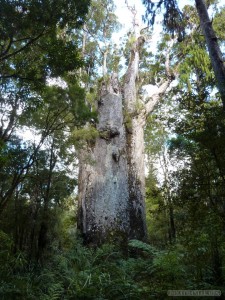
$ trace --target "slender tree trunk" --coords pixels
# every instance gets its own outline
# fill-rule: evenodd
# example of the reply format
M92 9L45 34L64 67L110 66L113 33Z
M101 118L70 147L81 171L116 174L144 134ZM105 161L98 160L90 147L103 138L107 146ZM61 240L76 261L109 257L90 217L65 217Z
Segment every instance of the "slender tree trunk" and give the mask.
M169 211L169 233L170 243L173 244L176 240L176 230L174 216L174 212L173 205L171 201L171 200L170 198Z
M206 5L204 0L195 0L196 6L200 20L202 30L205 37L212 65L215 75L217 83L217 86L220 93L223 104L223 108L225 111L225 68L223 60L222 55L218 42L218 40L212 26L212 23L209 18Z
M155 105L159 101L160 96L164 94L172 79L165 80L158 90L148 101L146 105L138 102L136 84L138 80L139 50L144 42L144 37L139 37L136 41L131 52L130 61L125 77L125 83L123 89L123 96L120 90L116 74L112 74L110 81L102 83L101 94L100 100L98 104L98 121L97 128L99 136L92 145L88 144L80 151L79 184L79 201L78 228L81 232L86 243L91 244L100 244L106 241L118 239L136 239L145 240L147 236L145 214L145 183L144 160L144 128L146 120L146 116L152 111Z
M107 62L108 50L107 47L103 53L103 63L102 72L104 78L107 74Z
M166 148L165 148L162 154L163 166L163 168L161 164L161 166L163 170L164 179L165 199L166 205L168 209L168 221L169 231L168 229L169 235L169 241L172 245L176 240L176 229L175 225L174 214L173 199L171 189L171 183L169 173L169 168L168 161L169 159L167 155L167 151Z
M87 27L86 23L84 23L83 28L83 32L82 47L82 58L84 57L86 49L86 42L87 38L87 34L86 30L87 32Z
M48 219L49 209L50 199L50 195L52 183L53 172L55 168L57 161L57 157L54 152L55 148L55 141L54 136L51 143L50 153L49 164L49 168L46 180L46 190L44 196L43 194L44 202L43 212L39 234L38 239L37 260L41 259L41 258L46 247L48 243L48 238L49 226L47 221Z
M221 286L224 284L223 275L223 267L221 255L218 245L218 240L216 236L212 236L211 241L211 246L212 264L214 278L214 282L219 285Z

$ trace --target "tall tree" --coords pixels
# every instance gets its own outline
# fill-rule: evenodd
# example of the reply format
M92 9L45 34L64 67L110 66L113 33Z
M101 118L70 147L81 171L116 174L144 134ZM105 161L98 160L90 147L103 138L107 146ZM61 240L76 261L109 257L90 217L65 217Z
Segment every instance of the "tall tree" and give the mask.
M219 46L218 39L212 25L212 22L209 17L206 4L204 0L195 0L196 7L204 37L207 45L211 62L214 72L217 84L217 87L219 91L223 105L223 109L225 110L225 68L221 50ZM181 12L179 8L176 0L164 0L160 1L156 4L150 0L143 0L143 3L147 6L146 18L149 19L151 24L154 24L155 17L157 12L163 3L165 8L164 19L163 23L165 28L169 31L178 33L178 40L182 41L182 35L184 35L185 27L185 21Z
M203 0L195 0L195 2L199 17L202 30L205 37L206 43L208 48L209 54L214 72L215 74L218 89L220 93L223 104L223 108L225 111L225 67L224 62L220 48L218 43L218 39L212 25L212 22L209 17L205 1Z
M145 195L144 150L144 129L146 118L154 108L166 91L174 77L169 68L169 53L165 53L165 74L160 83L155 89L155 93L144 102L140 101L138 97L138 84L140 56L145 40L144 36L140 34L140 29L134 21L129 63L124 78L123 88L119 82L116 73L111 74L110 78L104 77L101 81L98 103L98 123L95 125L98 132L98 137L93 139L91 143L85 145L80 152L79 189L79 209L78 226L87 243L100 243L111 238L129 238L146 239L145 205L144 201ZM136 15L134 10L132 10L134 18Z
M26 143L17 147L28 153L26 159L22 160L19 169L11 168L11 177L7 182L12 185L5 185L0 196L0 213L4 210L19 184L24 180L36 158L37 153L43 145L48 136L52 135L54 131L65 129L71 125L76 126L81 121L80 116L84 120L87 111L84 107L84 93L77 83L74 73L82 64L78 40L71 41L71 34L78 30L84 22L85 16L88 10L89 1L85 1L81 4L76 0L68 1L65 8L64 1L58 0L54 2L48 1L9 1L5 0L1 2L0 41L0 116L1 123L0 128L0 137L1 159L0 171L5 174L6 167L10 166L7 156L12 151L11 146L19 130L26 126L35 128L40 136L40 141L33 147L27 147ZM47 79L59 76L63 77L69 86L67 90L60 88L49 88ZM16 154L20 161L20 150Z

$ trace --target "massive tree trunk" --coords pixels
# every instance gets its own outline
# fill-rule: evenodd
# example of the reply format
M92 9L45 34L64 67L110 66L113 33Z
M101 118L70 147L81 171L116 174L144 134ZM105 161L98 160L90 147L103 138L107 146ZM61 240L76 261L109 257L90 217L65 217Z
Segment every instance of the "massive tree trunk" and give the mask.
M212 26L212 22L210 21L205 2L204 0L195 0L196 6L200 20L202 30L206 40L206 42L208 49L210 58L215 75L217 83L217 86L220 93L223 104L223 108L225 111L225 68L223 60L222 55L218 42L218 40Z
M94 144L85 146L80 152L79 185L79 203L78 226L83 236L86 243L102 244L102 242L117 238L121 239L129 239L133 238L143 240L147 238L145 215L145 205L144 201L145 195L144 149L144 128L147 115L152 111L155 105L168 87L173 77L168 75L166 80L162 82L155 94L151 96L145 105L138 102L136 83L138 79L139 51L144 41L144 37L139 37L135 43L131 52L130 62L125 77L125 83L123 89L120 89L117 77L114 73L109 80L102 83L101 94L98 104L98 111L99 117L97 127L99 135Z
M99 136L92 147L87 145L80 153L79 186L79 204L78 227L81 231L87 243L99 243L103 242L112 235L120 233L126 235L129 231L128 203L129 199L127 160L126 137L125 127L123 121L122 100L122 96L118 91L115 92L112 79L108 86L104 86L100 100L98 104L99 120L97 127L99 132Z
M140 36L134 44L131 50L130 60L127 71L125 75L124 94L125 117L128 119L125 122L127 135L126 136L128 172L129 207L129 216L130 230L129 235L131 238L146 239L145 209L145 204L144 200L145 196L145 184L144 161L144 126L146 117L144 107L138 98L136 84L138 80L139 52L144 42L144 38Z

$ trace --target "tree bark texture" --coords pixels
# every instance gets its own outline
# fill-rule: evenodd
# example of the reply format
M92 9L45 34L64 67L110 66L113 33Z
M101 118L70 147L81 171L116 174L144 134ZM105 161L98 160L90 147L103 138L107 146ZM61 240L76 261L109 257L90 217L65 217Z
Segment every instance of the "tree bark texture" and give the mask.
M132 238L145 240L147 233L145 219L145 191L144 154L144 133L145 117L146 119L144 108L142 104L138 99L137 94L136 83L138 80L139 52L144 42L144 38L140 36L134 44L131 50L129 65L125 75L124 94L124 99L125 111L127 119L126 130L127 134L126 138L127 150L128 176L129 204L130 237Z
M215 75L217 83L217 86L220 93L223 105L223 109L225 110L225 68L223 60L222 55L218 42L218 40L212 26L212 22L210 21L206 5L204 0L195 0L196 6L200 20L202 30L206 40L206 42L208 49L210 58Z
M100 244L113 239L136 239L145 240L147 236L146 228L145 205L144 138L144 129L146 118L171 82L171 78L164 82L157 92L150 98L146 105L138 102L136 84L138 78L139 50L145 40L141 37L135 42L131 53L130 62L125 77L125 83L121 93L116 74L112 74L110 80L102 82L101 95L98 104L98 121L97 128L99 135L96 139L94 144L85 146L80 152L79 183L79 199L78 228L81 232L86 243Z
M97 127L99 135L92 147L88 146L80 152L79 187L79 206L78 227L81 231L86 242L97 244L101 243L115 234L128 236L129 228L129 208L128 204L129 200L127 160L126 137L125 127L123 122L122 99L122 95L113 91L114 88L110 82L110 86L105 86L102 90L101 98L98 105L99 119Z

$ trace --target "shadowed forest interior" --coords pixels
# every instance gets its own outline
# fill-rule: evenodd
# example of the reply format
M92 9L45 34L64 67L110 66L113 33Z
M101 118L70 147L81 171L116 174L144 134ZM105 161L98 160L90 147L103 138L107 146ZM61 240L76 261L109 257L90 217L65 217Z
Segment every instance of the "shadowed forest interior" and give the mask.
M113 299L181 299L169 296L168 290L219 291L220 297L205 296L204 299L225 299L225 97L225 7L220 0L194 0L185 5L173 0L152 1L148 0L125 0L116 6L113 0L0 0L0 300L31 299L51 300L70 299ZM120 4L131 20L129 26L124 28L119 21ZM142 4L146 12L142 19L138 10ZM116 39L114 34L122 32L120 39Z

